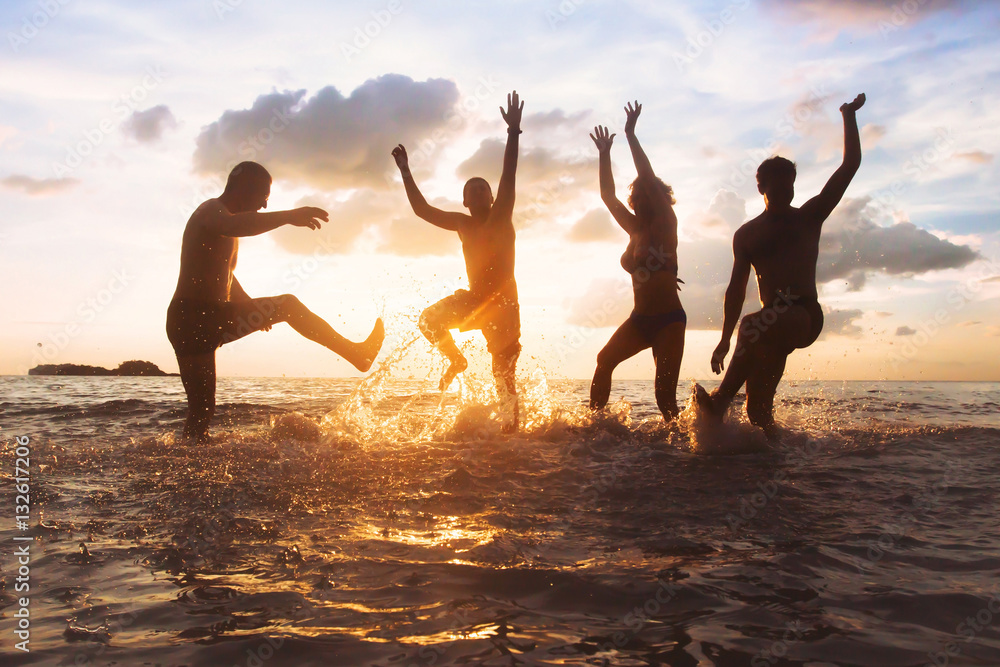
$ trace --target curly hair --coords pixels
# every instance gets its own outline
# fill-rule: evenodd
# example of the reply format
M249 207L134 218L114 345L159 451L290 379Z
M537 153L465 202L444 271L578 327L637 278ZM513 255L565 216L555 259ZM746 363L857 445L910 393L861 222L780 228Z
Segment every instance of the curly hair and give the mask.
M668 199L672 205L676 203L672 188L657 177L648 178L638 177L629 185L630 193L628 199L628 205L636 212L636 204L644 202L651 194L648 188L655 188L664 194Z

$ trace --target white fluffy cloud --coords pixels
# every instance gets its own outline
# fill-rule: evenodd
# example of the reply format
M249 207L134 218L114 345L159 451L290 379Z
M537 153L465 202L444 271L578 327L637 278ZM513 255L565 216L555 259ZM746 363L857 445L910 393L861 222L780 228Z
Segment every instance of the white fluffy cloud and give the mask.
M141 143L151 143L160 139L164 131L177 126L176 118L166 105L158 105L143 111L135 111L122 123L122 130L125 135Z
M346 97L330 85L306 100L304 90L271 93L257 98L250 109L225 111L218 120L205 127L197 138L194 159L196 171L224 176L232 165L243 160L254 160L264 163L277 177L326 189L365 187L384 189L390 185L384 175L395 170L390 153L398 143L414 145L432 138L439 144L448 129L460 127L462 120L455 107L459 94L455 83L444 78L418 82L399 74L387 74L365 82Z
M865 213L869 198L842 201L825 224L821 239L817 275L818 281L847 280L850 290L861 290L869 274L879 272L891 275L912 275L938 270L964 267L979 258L979 254L969 246L954 244L908 222L898 222L888 226L881 226L872 221Z

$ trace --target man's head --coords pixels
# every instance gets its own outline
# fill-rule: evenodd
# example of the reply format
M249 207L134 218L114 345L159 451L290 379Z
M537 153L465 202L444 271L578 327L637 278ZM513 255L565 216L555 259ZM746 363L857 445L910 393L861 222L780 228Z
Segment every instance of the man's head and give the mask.
M667 185L659 177L648 178L638 177L629 186L630 193L628 199L628 204L637 215L647 219L652 213L652 199L658 192L665 196L672 205L676 203L671 186Z
M775 156L762 162L757 171L756 176L758 184L758 191L765 197L767 207L776 206L789 206L794 196L794 183L796 176L796 168L793 162L783 157Z
M473 177L467 181L463 189L463 205L467 207L474 216L484 216L489 213L494 200L491 188L488 182L484 179L480 177Z
M228 177L223 196L233 212L256 211L267 206L272 180L271 176L263 166L255 162L246 161L238 164L233 168Z

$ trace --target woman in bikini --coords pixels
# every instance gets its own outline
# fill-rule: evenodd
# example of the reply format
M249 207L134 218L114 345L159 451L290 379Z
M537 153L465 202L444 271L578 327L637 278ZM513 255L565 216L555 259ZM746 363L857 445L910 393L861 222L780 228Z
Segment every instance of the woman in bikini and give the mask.
M599 151L600 186L602 199L619 225L629 234L630 241L621 261L622 267L631 275L634 295L634 308L628 319L619 327L597 357L597 365L591 387L590 406L594 410L604 409L609 399L613 370L623 361L648 348L652 348L656 368L655 393L657 404L667 422L679 415L676 392L684 344L686 317L678 295L679 283L677 276L677 219L672 206L675 202L671 188L656 176L635 135L635 126L642 107L637 103L625 106L627 116L625 131L638 175L630 187L629 209L616 197L610 154L614 134L609 134L607 127L597 126L591 136Z

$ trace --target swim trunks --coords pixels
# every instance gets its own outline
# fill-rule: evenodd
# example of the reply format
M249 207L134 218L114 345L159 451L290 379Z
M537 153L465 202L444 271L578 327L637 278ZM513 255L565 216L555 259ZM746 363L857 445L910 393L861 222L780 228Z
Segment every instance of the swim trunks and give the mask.
M234 302L212 302L186 298L173 299L168 307L166 325L167 336L178 357L211 353L224 344L238 339L275 323L273 317L277 309L272 297Z
M421 314L421 319L433 324L464 331L481 329L487 342L487 348L491 354L506 352L510 355L512 346L517 345L519 351L520 325L519 305L515 296L504 296L494 294L485 299L476 296L468 290L460 290L430 306Z

